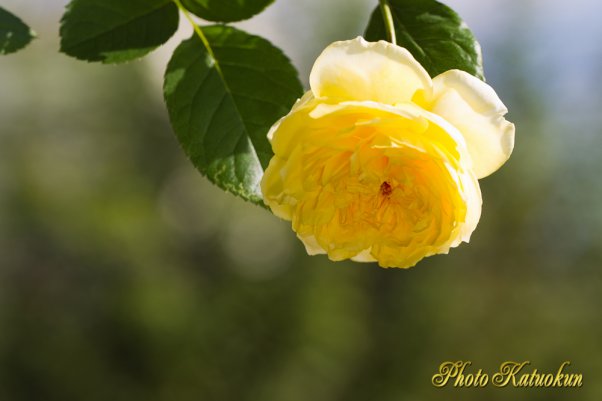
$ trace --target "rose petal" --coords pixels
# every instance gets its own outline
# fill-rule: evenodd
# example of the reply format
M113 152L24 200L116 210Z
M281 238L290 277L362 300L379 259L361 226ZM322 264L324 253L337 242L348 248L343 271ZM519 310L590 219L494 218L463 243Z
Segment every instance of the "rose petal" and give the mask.
M375 262L377 261L371 254L371 250L370 248L361 252L355 256L350 259L354 261L356 262L367 263Z
M310 76L310 84L315 97L332 97L344 100L351 100L362 101L369 100L390 105L410 101L417 91L423 89L430 89L432 84L429 75L407 50L384 41L370 43L359 37L353 40L336 42L329 46L319 57L315 63Z
M435 114L440 115L456 127L464 137L470 154L473 160L473 168L478 178L486 177L501 167L509 158L513 150L515 129L513 124L505 120L504 116L508 110L491 87L477 78L463 71L451 70L441 74L433 79L433 91L430 100L430 110Z
M291 110L287 115L283 117L274 124L270 129L267 135L269 141L272 142L273 138L274 132L278 130L283 121L289 116L310 103L310 102L314 100L313 91L307 91L301 98L296 101Z

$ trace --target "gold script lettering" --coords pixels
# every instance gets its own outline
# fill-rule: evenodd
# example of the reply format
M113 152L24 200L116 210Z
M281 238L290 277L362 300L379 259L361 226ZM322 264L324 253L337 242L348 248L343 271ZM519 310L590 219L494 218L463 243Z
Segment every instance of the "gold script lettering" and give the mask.
M526 366L531 362L527 361L521 363L517 362L509 361L503 363L500 367L500 371L496 373L492 376L492 382L495 386L500 387L506 387L512 380L512 384L515 388L517 385L516 375Z
M450 378L454 378L461 374L466 366L470 366L471 362L456 361L458 362L443 362L439 368L439 372L432 377L432 384L436 387L442 388L448 383Z

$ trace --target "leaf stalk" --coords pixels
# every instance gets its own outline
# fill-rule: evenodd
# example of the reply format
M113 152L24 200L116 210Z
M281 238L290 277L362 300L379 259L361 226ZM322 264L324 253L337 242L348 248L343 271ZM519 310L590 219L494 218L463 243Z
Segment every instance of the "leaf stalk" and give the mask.
M200 39L207 51L212 60L215 62L215 66L221 77L222 74L221 69L217 63L217 59L214 54L210 44L199 25L194 21L192 17L188 11L183 5L180 0L173 0L177 7L181 11L192 26L195 32Z

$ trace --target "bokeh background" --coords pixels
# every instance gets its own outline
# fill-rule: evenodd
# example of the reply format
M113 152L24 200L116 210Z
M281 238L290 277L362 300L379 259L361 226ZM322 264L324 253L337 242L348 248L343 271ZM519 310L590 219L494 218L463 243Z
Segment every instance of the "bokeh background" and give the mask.
M290 401L571 400L594 401L602 399L602 323L600 319L602 280L602 92L599 78L602 72L601 5L595 0L447 0L470 24L483 46L487 78L511 110L509 118L517 124L516 150L507 166L482 182L485 207L474 240L444 256L431 257L410 270L383 270L374 265L329 262L325 257L308 257L286 223L213 187L191 167L172 134L162 100L161 80L166 61L178 38L144 61L116 67L81 63L58 53L58 22L67 0L3 0L2 5L18 14L38 31L40 37L22 53L0 58L0 401L255 401ZM315 57L331 42L360 35L376 0L279 0L266 13L240 25L247 30L267 37L290 54L305 81ZM471 360L475 367L494 372L504 360L530 360L541 371L555 371L563 360L571 360L570 371L584 374L584 386L580 390L502 389L434 389L430 380L442 361ZM189 35L189 28L183 24L179 38Z

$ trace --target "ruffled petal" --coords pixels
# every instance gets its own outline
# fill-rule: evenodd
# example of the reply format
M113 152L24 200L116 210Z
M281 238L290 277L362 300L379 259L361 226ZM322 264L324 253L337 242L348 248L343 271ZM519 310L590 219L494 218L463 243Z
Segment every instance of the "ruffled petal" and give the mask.
M384 41L373 43L368 42L359 37L353 40L336 42L329 46L319 57L316 61L310 76L310 83L313 93L317 98L326 97L338 98L342 100L351 100L362 101L369 100L390 105L410 101L417 91L430 89L432 82L427 72L414 58L407 50Z
M462 163L468 167L472 167L464 137L458 129L447 120L412 103L401 103L391 106L371 101L348 101L337 103L322 103L318 102L310 108L306 108L303 112L314 121L333 116L338 124L347 115L353 116L352 120L355 125L390 127L389 138L394 141L405 141L411 132L420 133L424 135L423 139L425 143L436 143L450 153L456 159L463 159ZM423 134L432 123L440 129L434 130L428 130L428 134ZM357 121L359 115L366 115L364 121Z
M515 130L514 124L507 121L504 117L508 110L491 87L477 78L463 71L455 70L449 70L433 79L433 90L427 106L434 114L440 115L456 127L464 137L473 162L473 168L478 178L482 178L491 174L501 167L509 158L513 150Z

